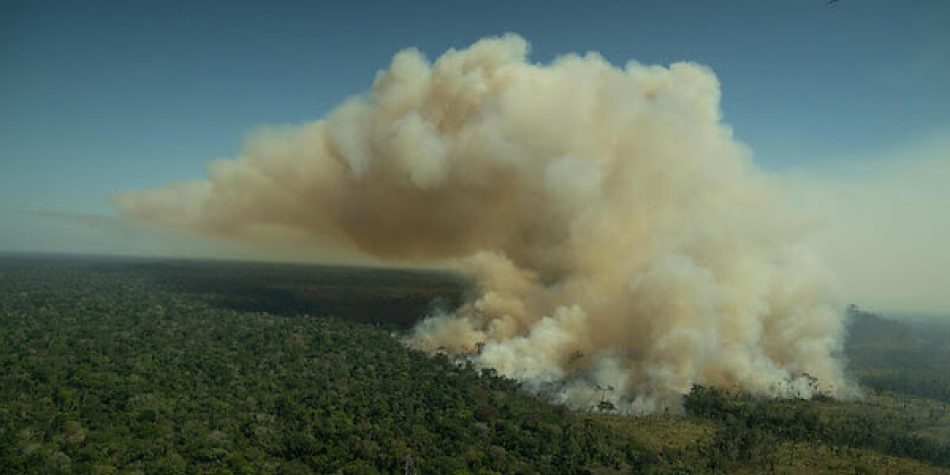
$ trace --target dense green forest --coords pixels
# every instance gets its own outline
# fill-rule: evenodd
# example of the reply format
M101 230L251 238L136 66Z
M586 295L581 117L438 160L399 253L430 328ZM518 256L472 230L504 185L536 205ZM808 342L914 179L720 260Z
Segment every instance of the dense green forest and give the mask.
M906 329L907 338L895 340L888 321L854 309L854 338L846 351L857 374L870 389L867 401L762 401L697 386L684 400L687 416L634 418L611 414L574 413L521 392L516 382L457 364L443 356L430 357L402 346L393 335L436 306L453 306L465 296L467 282L445 273L231 263L2 256L0 264L0 473L729 473L796 472L937 473L950 467L950 412L947 408L948 361L932 358L948 348L939 331Z

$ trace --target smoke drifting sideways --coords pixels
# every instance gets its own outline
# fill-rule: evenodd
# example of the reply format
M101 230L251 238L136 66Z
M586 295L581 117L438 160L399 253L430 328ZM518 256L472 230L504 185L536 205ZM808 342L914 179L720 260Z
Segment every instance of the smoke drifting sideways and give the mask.
M450 263L475 277L479 291L459 309L426 317L404 338L407 345L430 352L443 351L522 382L526 389L581 410L608 398L620 411L644 414L677 409L682 396L696 383L770 397L810 397L818 392L842 398L858 395L858 389L846 378L839 357L844 335L844 314L834 301L832 277L804 245L807 226L778 200L768 177L753 166L749 153L721 120L718 78L706 67L684 62L661 68L632 62L620 69L595 53L563 56L546 65L529 63L527 42L517 35L482 39L465 49L448 51L431 63L416 49L401 50L376 78L370 92L347 100L320 121L252 134L238 159L211 163L208 180L114 195L113 202L123 216L182 230L259 242L288 242L353 251L385 261L422 264Z

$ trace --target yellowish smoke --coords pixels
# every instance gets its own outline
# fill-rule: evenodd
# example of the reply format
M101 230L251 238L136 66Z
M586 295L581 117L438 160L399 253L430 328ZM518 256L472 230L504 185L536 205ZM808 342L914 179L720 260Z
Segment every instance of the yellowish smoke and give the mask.
M709 69L689 62L662 67L630 63L619 69L596 54L563 56L547 66L527 62L528 43L516 35L480 40L464 50L450 50L431 63L415 49L398 52L367 94L349 99L321 121L253 136L238 159L211 164L208 181L117 195L113 201L124 216L186 230L258 241L292 241L362 253L384 260L424 263L451 261L477 278L481 293L458 310L423 320L406 339L408 344L427 351L469 355L474 363L525 382L525 387L581 409L607 396L622 410L650 413L672 406L696 382L766 395L807 397L818 390L838 396L854 394L835 356L843 341L843 318L830 295L827 272L802 245L801 224L774 198L769 181L751 164L748 152L720 119L718 80Z

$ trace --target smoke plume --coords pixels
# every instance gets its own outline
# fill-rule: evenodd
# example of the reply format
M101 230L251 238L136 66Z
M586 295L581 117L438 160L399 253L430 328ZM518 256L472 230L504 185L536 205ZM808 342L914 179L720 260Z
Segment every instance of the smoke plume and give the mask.
M401 263L453 263L476 278L480 291L459 310L426 318L405 338L409 346L465 356L475 364L522 381L527 389L584 410L606 397L623 411L649 413L677 407L678 398L697 383L771 396L811 396L816 390L842 397L853 393L836 356L843 342L843 316L832 300L827 272L802 245L805 226L776 200L768 178L754 168L747 150L720 119L718 78L707 68L690 62L654 67L633 62L620 69L594 53L562 56L546 66L527 62L528 43L516 35L484 39L463 50L450 50L431 63L415 48L399 52L366 94L348 99L321 121L256 133L236 160L213 162L208 180L153 190L119 193L113 201L124 216L193 232L248 240L327 246Z

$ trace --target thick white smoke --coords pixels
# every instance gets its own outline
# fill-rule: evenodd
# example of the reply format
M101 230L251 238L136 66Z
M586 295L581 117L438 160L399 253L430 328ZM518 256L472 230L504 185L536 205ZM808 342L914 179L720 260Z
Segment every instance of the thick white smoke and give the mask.
M408 344L427 351L470 355L474 363L523 381L526 387L578 408L587 408L605 395L621 408L647 414L672 406L695 382L766 395L810 395L817 389L842 397L852 392L836 356L843 339L843 318L830 297L827 272L801 245L803 227L772 197L769 181L751 165L747 152L720 118L718 80L708 68L687 62L664 67L630 63L619 69L596 54L562 56L548 66L528 63L526 41L515 35L481 40L464 50L449 50L432 64L415 49L399 52L366 95L349 99L321 121L253 136L238 160L212 163L208 181L116 195L114 202L125 216L198 232L257 240L290 240L340 248L401 262L453 262L477 278L481 290L475 299L453 313L428 317L407 336Z

